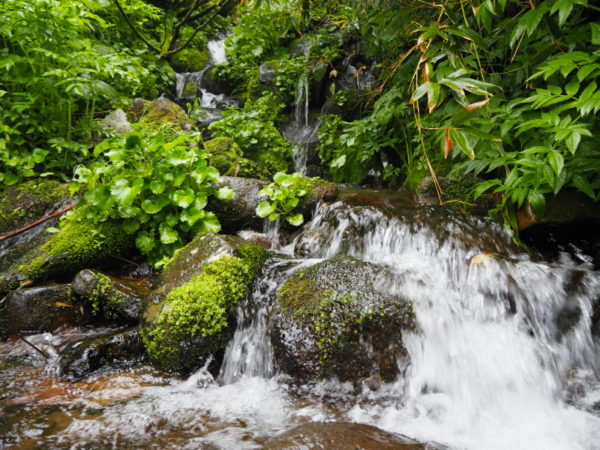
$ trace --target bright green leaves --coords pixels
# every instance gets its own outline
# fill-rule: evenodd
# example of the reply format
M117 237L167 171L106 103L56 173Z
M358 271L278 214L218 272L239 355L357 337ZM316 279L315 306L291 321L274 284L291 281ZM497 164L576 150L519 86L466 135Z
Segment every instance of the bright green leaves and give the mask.
M209 196L214 195L222 200L233 198L234 193L229 187L216 188L213 182L220 179L218 171L206 163L207 153L199 147L199 135L182 133L167 140L160 134L149 139L141 133L131 133L125 138L118 137L106 140L97 146L95 153L106 158L87 168L77 168L75 182L88 187L80 207L80 213L83 217L96 223L111 220L120 222L125 233L135 235L136 246L156 268L166 262L176 249L180 247L197 232L219 232L220 226L217 216L204 210Z
M278 172L273 179L274 182L264 187L259 193L259 195L269 197L269 201L263 201L259 203L256 209L256 213L259 217L263 218L267 217L270 221L274 221L282 217L290 224L294 226L300 226L304 222L304 218L302 214L294 211L299 204L300 198L307 194L306 190L302 187L302 182L303 178L300 172L289 174Z

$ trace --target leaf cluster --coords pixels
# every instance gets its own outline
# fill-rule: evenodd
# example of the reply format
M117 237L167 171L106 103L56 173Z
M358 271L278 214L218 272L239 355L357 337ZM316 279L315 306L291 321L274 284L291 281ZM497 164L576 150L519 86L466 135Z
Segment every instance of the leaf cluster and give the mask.
M299 171L290 175L279 171L273 178L273 182L263 188L258 195L270 198L259 203L256 209L257 215L262 218L268 217L269 221L275 221L281 218L285 218L288 223L294 226L300 226L304 221L303 213L296 211L301 197L307 195L307 191L303 188L302 175Z
M78 207L78 217L95 223L118 222L125 233L135 236L136 246L150 261L156 267L160 267L195 234L203 232L218 232L221 226L215 214L204 209L211 194L222 200L233 197L233 191L226 187L217 189L214 184L221 181L218 171L207 163L208 153L203 149L198 133L182 134L168 140L160 134L149 137L140 132L133 132L124 137L115 137L104 141L96 146L93 154L99 160L89 167L79 166L75 172L75 181L85 193Z

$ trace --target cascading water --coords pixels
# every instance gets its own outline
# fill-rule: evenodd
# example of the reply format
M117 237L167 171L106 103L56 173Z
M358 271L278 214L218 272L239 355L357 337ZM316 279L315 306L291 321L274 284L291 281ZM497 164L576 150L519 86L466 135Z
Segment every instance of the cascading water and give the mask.
M536 262L518 254L503 252L503 257L465 243L465 233L476 232L485 225L474 221L447 223L439 237L428 228L409 224L367 208L349 208L341 203L324 209L312 223L306 235L311 237L301 245L311 256L329 257L339 253L346 253L368 261L384 264L405 275L401 284L388 287L413 301L419 332L406 336L405 343L411 362L406 378L394 386L405 403L391 406L355 407L348 413L353 420L370 422L388 430L406 433L420 440L434 440L461 448L494 449L518 448L537 449L598 448L600 444L600 419L566 405L561 384L573 367L598 373L600 359L590 331L591 303L600 296L600 280L595 272L566 262L561 265ZM560 330L556 320L565 304L572 304L582 312L580 321L569 330ZM580 279L576 292L570 292L569 285L574 275ZM499 239L491 252L499 252L506 240Z
M548 262L531 257L513 246L508 235L498 227L482 219L461 216L435 209L402 208L391 215L383 209L339 203L321 206L296 239L268 261L250 296L238 306L236 333L228 347L217 381L205 368L183 381L143 368L103 378L100 374L86 383L68 387L36 385L34 391L52 411L51 419L36 417L41 404L8 410L8 419L0 419L0 432L19 437L20 444L37 432L38 445L50 447L77 445L133 446L169 448L260 448L267 438L306 421L350 421L366 423L426 442L438 442L452 449L600 449L600 400L598 340L591 333L592 305L600 295L600 276L590 265L572 263L566 256L560 261ZM294 272L339 254L347 254L388 268L397 275L380 289L411 302L416 315L417 331L403 333L403 343L411 362L399 361L404 369L396 382L358 392L350 385L333 381L297 386L277 374L270 339L271 314L277 290ZM17 372L10 372L10 386L18 385ZM267 229L266 237L278 237L275 229ZM20 414L30 415L27 419L10 421ZM44 342L42 338L31 337L32 342ZM32 379L27 371L20 376Z
M235 106L235 101L221 93L219 94L211 92L205 87L204 79L206 72L216 65L226 62L227 58L225 50L225 42L226 36L222 35L218 39L209 41L207 47L209 54L209 63L200 71L196 72L176 73L176 97L179 102L189 102L199 94L199 105L202 109L203 115L199 117L199 121L206 124L211 123L220 119L223 106Z

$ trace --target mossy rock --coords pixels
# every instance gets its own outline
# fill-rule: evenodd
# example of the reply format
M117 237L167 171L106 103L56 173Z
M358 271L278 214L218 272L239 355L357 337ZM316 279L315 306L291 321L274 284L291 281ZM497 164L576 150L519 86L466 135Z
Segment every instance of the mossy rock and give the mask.
M119 225L110 223L96 224L78 221L76 215L71 215L62 222L58 231L41 245L25 253L4 272L0 276L0 297L9 291L16 288L24 281L42 282L54 279L71 279L83 267L95 267L105 262L111 257L119 255L132 248L132 239L124 233Z
M408 356L402 344L403 331L415 329L415 321L411 303L384 288L397 277L388 269L347 256L337 256L296 273L289 278L279 290L272 336L277 363L286 373L301 379L313 379L337 377L342 381L358 381L375 376L387 381L393 381L398 375L397 361Z
M299 206L298 207L306 217L307 215L311 215L316 204L322 201L328 202L335 201L339 195L339 190L336 184L317 177L303 177L298 184L298 187L306 191L306 195L300 198Z
M243 157L243 153L239 146L232 139L225 137L218 137L204 143L206 149L211 155L209 159L209 164L218 169L220 174L227 176L241 177L246 178L253 178L266 181L270 179L270 175L269 171L255 162Z
M205 48L201 50L196 48L186 48L177 53L172 57L170 62L173 69L177 72L197 72L203 69L208 64L210 57L207 49Z
M198 91L198 85L190 80L186 80L183 90L181 94L182 97L192 97L196 95Z
M79 272L72 281L73 290L91 310L94 315L103 317L109 320L117 320L133 322L138 320L141 310L142 299L148 294L148 287L143 283L120 279L106 275L96 270L86 269Z
M0 234L19 228L59 209L70 197L69 188L67 184L63 184L53 180L41 179L33 179L13 186L7 187L0 193Z
M181 130L188 131L194 129L194 124L180 106L164 97L160 97L152 101L145 100L140 98L135 99L132 103L130 108L127 112L127 118L132 122L139 122L153 124L168 124L172 126L180 128Z
M246 295L269 253L260 246L248 243L232 246L220 245L214 235L200 237L194 244L183 249L167 269L166 279L160 294L167 296L156 304L150 303L145 312L141 330L142 339L149 356L167 370L188 371L201 366L211 354L224 349L233 334L235 323L235 310L238 302ZM191 278L166 293L164 287L178 284L173 280L187 280L192 274ZM190 262L196 269L194 275L185 262Z
M64 326L80 325L88 321L89 317L85 313L69 285L55 285L21 289L9 293L0 308L0 335L8 335L16 333L36 333L52 331Z

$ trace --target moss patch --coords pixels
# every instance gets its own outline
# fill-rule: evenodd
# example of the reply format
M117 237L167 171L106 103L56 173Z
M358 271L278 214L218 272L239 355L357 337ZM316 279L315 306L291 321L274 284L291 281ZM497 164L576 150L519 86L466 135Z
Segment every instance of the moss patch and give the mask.
M62 200L70 196L68 185L51 180L39 179L24 182L15 186L8 187L0 194L0 234L16 229L29 223L41 217L52 209Z
M203 69L209 61L210 57L207 49L185 48L185 49L175 54L171 60L171 65L176 72L197 72Z
M243 157L243 153L240 147L232 139L225 137L219 137L205 142L205 148L211 155L209 159L209 164L218 169L220 174L227 176L236 176L246 178L254 178L266 181L270 179L270 175L269 171L255 162Z
M71 278L83 267L101 264L113 255L118 255L130 248L132 243L130 237L124 234L119 225L107 223L98 225L78 221L76 215L71 215L62 222L59 231L38 248L33 249L26 253L5 272L0 277L0 296L19 286L22 281L27 280L38 282L58 278Z
M268 252L260 246L250 244L239 249L239 256L224 256L203 265L200 273L184 284L172 290L162 305L162 309L153 322L142 327L141 333L143 341L149 355L167 369L174 370L189 369L200 364L211 353L224 348L231 333L231 321L237 304L249 290L262 265L268 256Z

